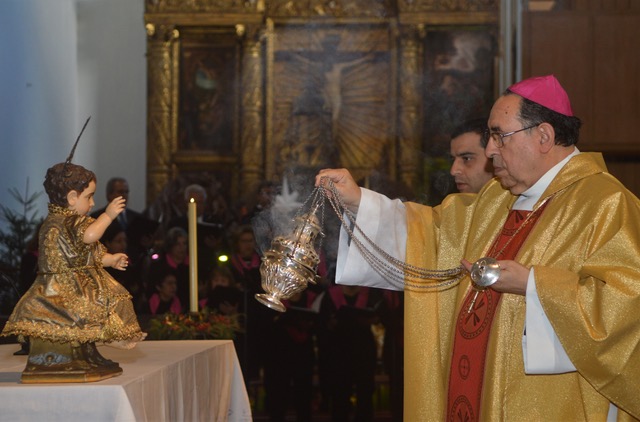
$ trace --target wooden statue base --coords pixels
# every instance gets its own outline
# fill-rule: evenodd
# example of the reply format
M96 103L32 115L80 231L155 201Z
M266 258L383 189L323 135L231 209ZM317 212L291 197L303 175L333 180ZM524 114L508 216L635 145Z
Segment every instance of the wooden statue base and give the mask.
M32 338L30 342L30 350L27 365L21 376L21 383L71 383L94 382L120 375L122 370L118 363L105 358L99 353L94 343L76 344L51 342Z

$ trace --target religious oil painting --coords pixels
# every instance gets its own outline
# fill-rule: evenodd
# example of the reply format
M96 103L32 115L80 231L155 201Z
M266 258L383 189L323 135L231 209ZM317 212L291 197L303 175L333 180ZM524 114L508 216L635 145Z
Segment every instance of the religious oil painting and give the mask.
M180 57L180 86L179 93L180 99L178 132L178 150L185 152L201 152L219 155L228 155L232 153L236 132L238 83L237 83L239 51L235 37L203 31L191 30L182 34Z
M274 45L272 82L274 87L271 103L272 113L272 142L279 155L275 159L279 172L294 168L311 168L343 166L358 169L379 165L384 159L390 131L390 81L389 34L384 28L294 27L287 26L276 30L277 34Z
M497 48L497 41L492 29L485 27L478 27L469 29L435 30L427 32L424 42L423 107L424 112L423 127L423 141L424 182L430 204L439 203L446 195L455 191L455 185L449 174L449 153L450 135L455 128L466 120L488 117L492 104L497 94L495 84L496 72L494 60Z
M487 28L473 29L466 30L451 30L429 31L425 37L424 74L424 132L425 152L436 155L448 155L450 134L455 127L466 120L488 116L495 97L495 70L494 59L496 51L496 42L494 34Z

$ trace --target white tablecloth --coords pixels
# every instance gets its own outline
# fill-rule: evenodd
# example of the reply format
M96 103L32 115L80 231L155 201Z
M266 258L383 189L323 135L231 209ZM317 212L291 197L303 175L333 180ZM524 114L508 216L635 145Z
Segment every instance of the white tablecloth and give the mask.
M20 375L26 364L26 356L13 356L20 346L15 344L0 345L0 419L10 421L153 421L251 421L251 408L238 361L232 341L204 341L144 341L131 350L120 350L103 346L98 348L102 355L119 363L123 370L123 375L102 381L89 383L47 384L20 384Z

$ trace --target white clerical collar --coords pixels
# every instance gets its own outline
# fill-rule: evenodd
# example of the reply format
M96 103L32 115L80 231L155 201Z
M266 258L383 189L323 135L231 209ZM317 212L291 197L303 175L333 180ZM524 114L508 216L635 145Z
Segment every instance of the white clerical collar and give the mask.
M576 155L580 154L580 151L574 147L574 151L553 167L547 172L532 186L520 195L512 207L515 210L532 211L534 206L552 181L571 158Z

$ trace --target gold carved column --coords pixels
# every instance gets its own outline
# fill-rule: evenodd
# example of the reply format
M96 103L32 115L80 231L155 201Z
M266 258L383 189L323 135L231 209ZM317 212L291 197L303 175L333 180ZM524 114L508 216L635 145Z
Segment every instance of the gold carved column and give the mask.
M242 90L241 94L242 112L241 119L242 123L241 136L241 177L240 184L243 188L245 199L251 198L257 190L258 186L265 177L264 162L264 100L263 71L264 61L262 43L262 26L252 25L245 29L245 37L243 45L242 72Z
M173 177L173 173L171 156L176 147L174 134L177 116L175 110L177 99L173 98L176 80L176 62L173 58L176 54L179 31L173 25L157 25L149 22L146 26L148 40L147 67L148 92L147 97L147 137L150 142L147 143L147 203L155 199L169 180Z
M421 150L421 127L420 123L421 109L421 70L422 44L418 38L424 28L420 25L403 27L400 31L400 54L398 115L398 174L400 181L413 188L418 185L419 178L420 156L417 152Z

